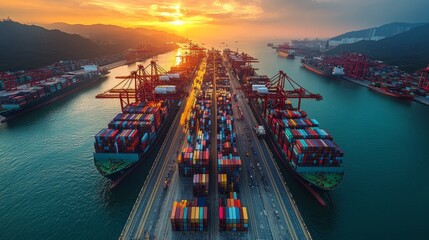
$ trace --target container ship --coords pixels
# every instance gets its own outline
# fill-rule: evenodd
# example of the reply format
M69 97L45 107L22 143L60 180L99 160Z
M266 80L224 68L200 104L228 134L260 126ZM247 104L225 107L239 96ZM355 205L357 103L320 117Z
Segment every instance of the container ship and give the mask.
M400 90L402 89L398 89L393 86L384 83L376 82L370 82L372 83L368 85L368 88L379 93L396 98L409 100L413 100L414 97L410 93L402 91Z
M271 80L267 77L259 77L255 72L255 76L246 76L239 79L244 91L249 99L249 104L258 121L267 129L268 143L283 165L287 167L295 178L305 186L324 206L325 202L319 196L332 190L342 181L344 174L344 167L342 166L344 153L334 141L332 137L326 130L319 128L319 123L314 119L307 118L307 113L293 107L289 99L287 99L282 103L283 107L275 107L277 103L273 99L266 98L266 94L272 94L268 87ZM240 73L244 65L245 59L240 59L240 57L234 53L229 51L224 53L230 62L234 72Z
M82 66L85 69L69 73L60 77L55 77L40 81L36 84L27 84L19 86L11 90L0 91L0 120L2 124L14 118L31 111L37 109L71 94L80 89L88 86L104 78L108 71L105 69L99 68L95 65Z
M291 49L277 49L277 54L281 57L292 59L295 58L295 50Z
M105 129L101 129L95 136L94 151L93 155L95 167L103 176L112 180L110 188L114 188L141 163L149 163L150 154L157 150L164 139L174 119L184 97L188 91L191 81L200 71L204 57L201 50L191 56L188 62L182 62L167 72L153 60L147 67L139 66L138 71L132 71L129 76L119 77L124 80L112 89L96 96L96 98L119 98L122 111L114 117Z
M268 109L267 117L263 119L265 126L269 128L271 134L275 141L274 145L280 154L283 164L287 166L302 183L319 193L323 193L331 191L342 181L344 173L344 169L342 165L344 153L333 140L332 136L326 130L319 128L319 123L314 119L309 119L304 111L293 110L291 103L287 109ZM260 106L253 106L256 109Z
M340 77L344 76L344 68L341 66L332 66L326 65L322 63L322 59L316 58L311 59L307 58L303 58L305 59L301 59L301 63L304 68L319 75L324 76L330 78L336 77Z
M294 49L287 43L283 43L285 44L282 44L277 47L276 46L276 51L278 55L278 56L291 59L295 58L296 53Z
M95 136L95 140L94 147L95 151L94 156L94 162L97 169L102 175L114 181L128 172L134 166L139 162L144 161L148 158L148 153L157 146L171 124L173 117L171 112L178 108L171 108L174 102L171 100L159 101L148 101L133 103L125 107L122 112L117 114L108 125L108 128L100 130Z

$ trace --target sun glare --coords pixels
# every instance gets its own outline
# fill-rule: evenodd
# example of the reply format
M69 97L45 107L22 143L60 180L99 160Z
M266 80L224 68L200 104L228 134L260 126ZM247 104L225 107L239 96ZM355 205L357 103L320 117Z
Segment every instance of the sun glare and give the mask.
M177 51L176 56L176 66L180 64L182 61L182 53L180 47Z
M184 25L184 21L180 20L174 20L176 21L172 21L171 24L175 26L180 26Z

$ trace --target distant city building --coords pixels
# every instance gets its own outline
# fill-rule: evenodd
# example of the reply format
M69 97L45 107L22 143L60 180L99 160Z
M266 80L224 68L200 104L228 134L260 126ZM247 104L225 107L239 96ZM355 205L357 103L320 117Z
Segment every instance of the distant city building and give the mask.
M331 40L329 41L329 45L330 47L334 47L343 44L351 44L359 41L366 40L378 41L385 38L384 36L371 36L373 37L365 38L343 38L340 40Z

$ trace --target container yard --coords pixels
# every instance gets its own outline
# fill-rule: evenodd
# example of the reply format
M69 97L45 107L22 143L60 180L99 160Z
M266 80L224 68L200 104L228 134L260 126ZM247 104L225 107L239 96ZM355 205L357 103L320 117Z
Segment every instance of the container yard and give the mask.
M229 239L236 238L259 239L311 239L311 236L283 179L264 138L258 136L251 128L257 123L249 106L244 100L234 96L240 93L238 82L232 75L226 66L223 58L219 51L211 50L207 54L193 80L189 96L183 101L154 163L119 238L124 239L160 238L165 239Z

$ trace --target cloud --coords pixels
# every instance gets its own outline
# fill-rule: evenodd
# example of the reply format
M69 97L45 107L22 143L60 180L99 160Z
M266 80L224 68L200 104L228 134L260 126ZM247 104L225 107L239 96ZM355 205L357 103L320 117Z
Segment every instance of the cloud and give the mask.
M124 15L130 18L144 18L146 23L150 23L151 20L158 20L166 22L170 22L176 20L182 20L185 22L196 24L232 22L237 21L251 19L257 19L262 13L262 9L259 7L260 1L217 0L212 2L197 0L181 1L181 3L174 1L153 2L152 4L140 4L136 1L98 0L92 0L88 1L81 1L80 6L93 6L104 9L111 12L116 12Z
M255 33L288 36L317 36L328 37L346 31L376 26L395 21L416 22L429 22L429 16L426 12L426 0L413 0L412 4L407 0L265 0L216 0L212 1L198 0L168 0L158 1L136 0L34 0L25 2L10 0L2 0L0 4L0 18L9 16L13 19L24 22L39 22L43 23L54 22L82 23L87 24L100 23L113 24L131 27L146 26L173 30L177 31L191 29L195 32L201 33L208 30L211 25L210 31L223 31L228 28L229 33L245 31Z

